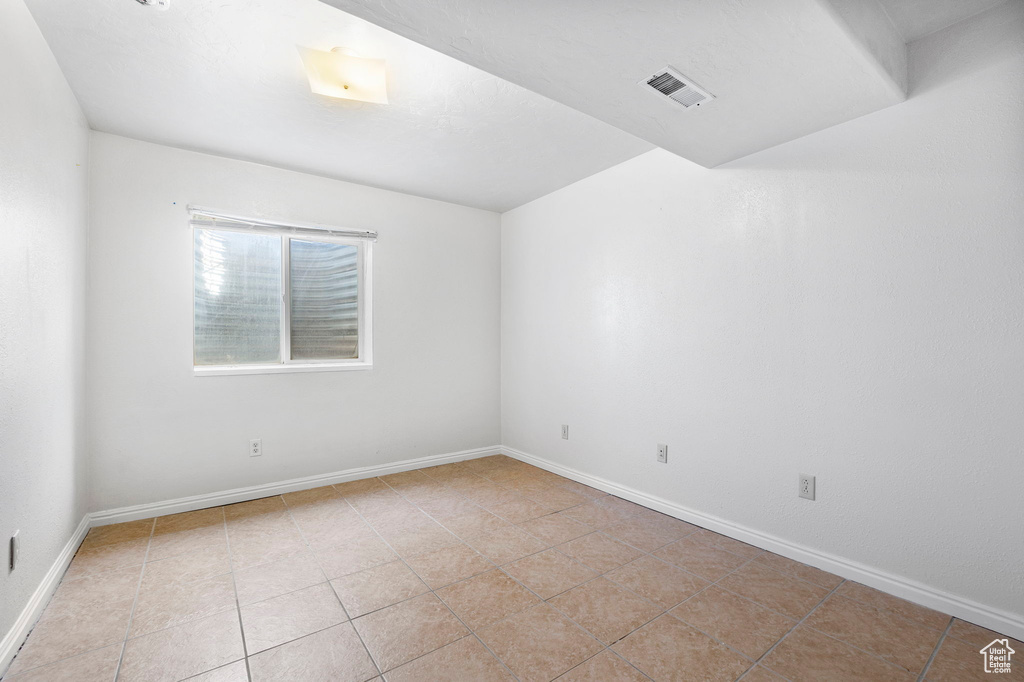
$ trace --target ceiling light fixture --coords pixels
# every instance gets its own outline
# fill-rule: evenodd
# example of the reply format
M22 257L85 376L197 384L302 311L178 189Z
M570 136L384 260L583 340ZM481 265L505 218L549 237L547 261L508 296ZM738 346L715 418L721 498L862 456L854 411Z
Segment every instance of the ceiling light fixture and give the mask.
M361 57L348 48L335 48L328 52L297 46L302 59L312 92L330 97L381 104L388 104L386 81L386 61L382 59L372 59Z

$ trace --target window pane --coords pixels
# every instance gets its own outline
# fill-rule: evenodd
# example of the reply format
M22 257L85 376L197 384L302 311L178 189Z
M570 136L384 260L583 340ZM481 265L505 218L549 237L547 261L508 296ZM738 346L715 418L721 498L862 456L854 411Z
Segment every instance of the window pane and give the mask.
M304 241L292 239L290 243L291 322L291 357L296 360L352 359L358 357L358 282L357 278L358 246Z
M279 237L258 234L196 229L194 235L194 365L222 365L280 363L281 297L281 241Z

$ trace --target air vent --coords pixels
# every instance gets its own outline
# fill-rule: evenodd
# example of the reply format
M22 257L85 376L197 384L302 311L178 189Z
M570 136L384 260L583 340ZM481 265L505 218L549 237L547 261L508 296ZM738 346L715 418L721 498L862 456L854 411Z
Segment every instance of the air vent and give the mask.
M639 82L641 86L651 89L685 108L698 107L714 98L714 96L698 86L681 74L673 69L667 67Z

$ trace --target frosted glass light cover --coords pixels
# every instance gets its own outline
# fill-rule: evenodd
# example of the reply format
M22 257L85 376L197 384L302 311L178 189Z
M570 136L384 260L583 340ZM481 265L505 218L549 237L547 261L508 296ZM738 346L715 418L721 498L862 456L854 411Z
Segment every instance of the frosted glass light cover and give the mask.
M311 89L314 93L336 98L382 104L388 104L386 81L386 62L382 59L367 59L340 51L322 51L300 46L296 46L302 59Z
M245 365L279 363L281 358L281 240L278 236L201 229L194 232L194 365L199 366L222 365Z

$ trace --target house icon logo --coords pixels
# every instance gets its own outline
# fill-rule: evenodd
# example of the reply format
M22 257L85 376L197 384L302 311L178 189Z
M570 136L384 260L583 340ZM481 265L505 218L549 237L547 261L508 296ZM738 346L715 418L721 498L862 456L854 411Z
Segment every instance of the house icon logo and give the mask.
M1008 639L997 639L993 641L980 650L984 658L984 669L985 673L1008 674L1011 672L1011 658L1015 651L1010 648Z

